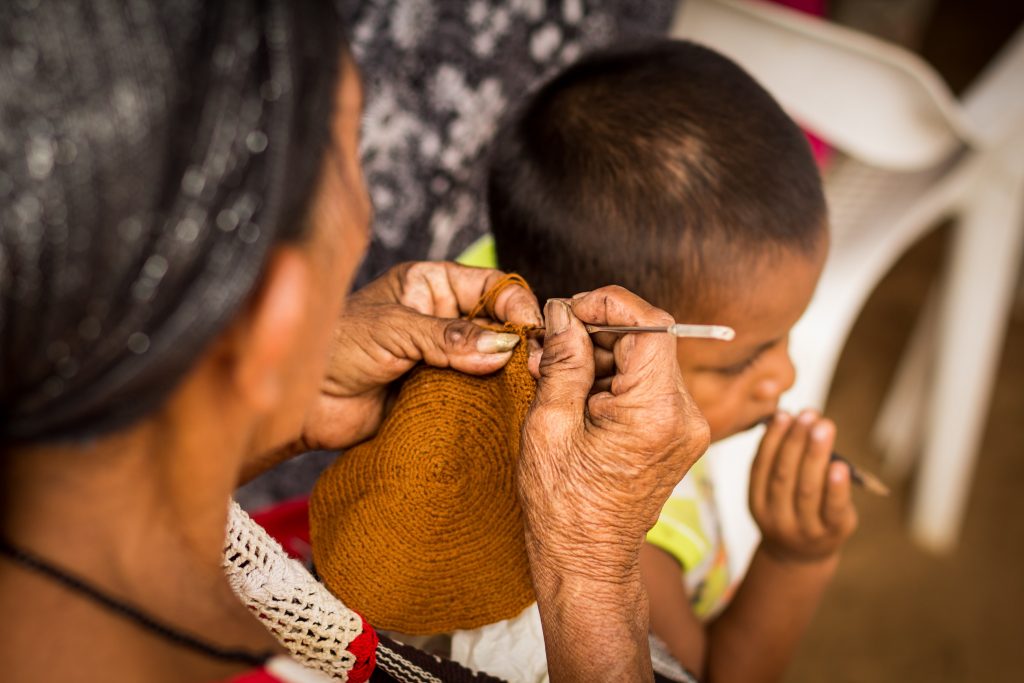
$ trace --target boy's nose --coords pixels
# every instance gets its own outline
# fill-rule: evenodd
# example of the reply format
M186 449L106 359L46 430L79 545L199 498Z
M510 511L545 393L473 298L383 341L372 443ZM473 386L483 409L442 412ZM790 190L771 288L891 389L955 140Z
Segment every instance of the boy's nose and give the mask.
M758 401L769 402L776 402L782 394L793 386L796 376L795 368L789 356L787 348L783 347L778 353L773 353L769 363L763 365L764 372L756 383L754 389L755 397Z

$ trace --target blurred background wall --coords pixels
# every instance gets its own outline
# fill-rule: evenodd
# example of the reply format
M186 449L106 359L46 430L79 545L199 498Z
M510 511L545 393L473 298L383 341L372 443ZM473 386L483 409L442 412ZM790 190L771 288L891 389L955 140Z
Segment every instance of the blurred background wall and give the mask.
M1004 682L1024 680L1024 298L1019 293L998 366L997 380L959 543L949 555L935 556L910 543L905 523L912 478L887 499L860 497L861 526L845 554L839 573L804 641L787 680L797 682L977 681ZM950 227L944 225L911 250L895 267L873 295L857 323L841 359L829 397L827 412L840 424L838 450L880 469L883 465L869 438L873 420L915 319L946 256ZM1024 3L1010 0L845 0L831 3L830 16L836 21L906 46L922 55L959 94L1024 20Z

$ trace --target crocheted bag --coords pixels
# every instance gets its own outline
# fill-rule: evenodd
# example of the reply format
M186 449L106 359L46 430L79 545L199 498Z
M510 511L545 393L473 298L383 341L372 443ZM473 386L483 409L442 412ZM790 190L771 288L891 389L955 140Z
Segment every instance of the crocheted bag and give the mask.
M344 453L320 477L310 497L311 536L316 570L328 588L376 627L411 634L429 634L476 627L514 616L534 600L515 482L522 424L535 393L535 381L527 370L528 350L525 327L508 324L497 329L519 333L521 340L505 368L488 376L474 377L451 370L420 366L410 374L375 438ZM503 286L526 283L514 275L500 282L485 295L477 309L487 309L493 320L493 303Z

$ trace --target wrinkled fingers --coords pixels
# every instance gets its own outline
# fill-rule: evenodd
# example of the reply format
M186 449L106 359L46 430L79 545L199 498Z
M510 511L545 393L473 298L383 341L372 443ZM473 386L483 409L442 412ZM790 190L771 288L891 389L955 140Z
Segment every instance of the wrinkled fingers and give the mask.
M450 262L414 262L397 266L384 277L392 277L396 302L413 309L423 314L444 318L454 318L467 314L488 290L506 276L504 272L493 269L474 268ZM533 325L539 325L541 321L539 306L533 293L518 284L512 284L499 293L495 301L494 309L499 321Z

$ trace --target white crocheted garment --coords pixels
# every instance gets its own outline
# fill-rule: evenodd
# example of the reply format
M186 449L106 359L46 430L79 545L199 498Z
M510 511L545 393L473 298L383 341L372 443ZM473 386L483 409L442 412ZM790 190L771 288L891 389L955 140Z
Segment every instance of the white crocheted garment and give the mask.
M230 503L224 558L224 569L234 592L277 638L293 657L306 666L323 672L340 681L346 681L356 657L346 648L362 631L362 619L346 607L309 573L302 564L288 556L281 546L235 502Z

